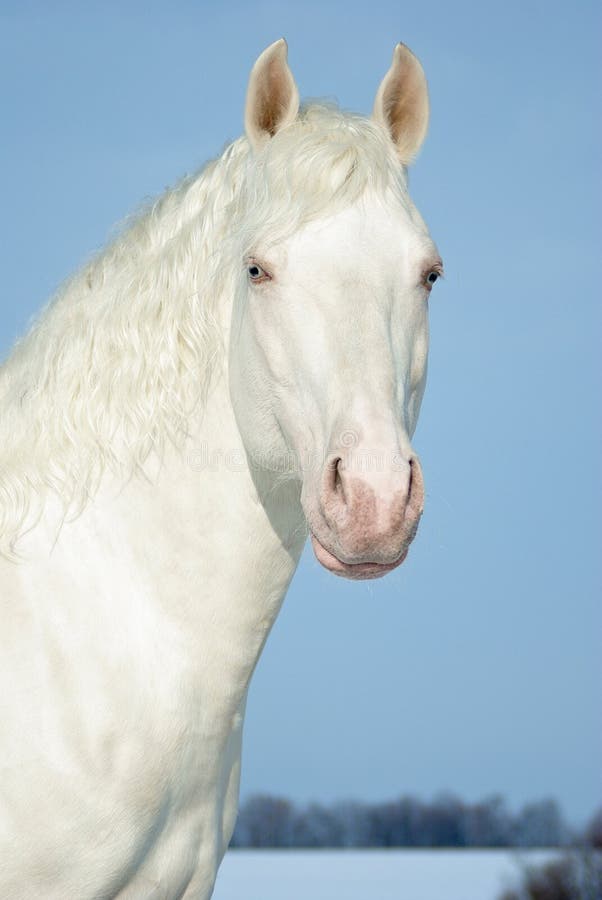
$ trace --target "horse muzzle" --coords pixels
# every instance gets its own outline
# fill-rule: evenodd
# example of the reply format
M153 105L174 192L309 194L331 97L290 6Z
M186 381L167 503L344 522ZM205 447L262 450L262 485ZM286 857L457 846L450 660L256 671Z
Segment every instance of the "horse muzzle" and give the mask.
M308 517L312 546L317 559L329 571L337 575L353 579L369 579L381 577L399 566L406 558L410 544L416 534L424 503L424 483L419 459L414 455L406 461L398 461L396 466L386 471L355 473L341 457L333 457L326 468L322 483L317 511Z

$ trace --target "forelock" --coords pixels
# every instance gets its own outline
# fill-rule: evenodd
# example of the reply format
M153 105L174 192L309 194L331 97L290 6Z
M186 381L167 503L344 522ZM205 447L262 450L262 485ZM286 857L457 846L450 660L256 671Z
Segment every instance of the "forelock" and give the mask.
M238 199L242 241L247 252L256 241L279 241L316 217L333 214L356 202L367 190L384 196L393 193L404 203L407 199L406 171L400 164L391 141L381 126L367 118L345 112L333 105L313 103L302 108L296 121L279 132L256 154L250 153L247 159L247 169Z

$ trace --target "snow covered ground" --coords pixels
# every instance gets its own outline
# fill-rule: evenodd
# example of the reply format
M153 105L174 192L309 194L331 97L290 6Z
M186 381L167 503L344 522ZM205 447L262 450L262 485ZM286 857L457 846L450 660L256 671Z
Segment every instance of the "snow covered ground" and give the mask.
M555 851L529 851L515 853L504 850L441 850L257 851L235 850L227 854L219 873L213 900L496 900L503 888L517 884L522 863L539 863L555 857Z

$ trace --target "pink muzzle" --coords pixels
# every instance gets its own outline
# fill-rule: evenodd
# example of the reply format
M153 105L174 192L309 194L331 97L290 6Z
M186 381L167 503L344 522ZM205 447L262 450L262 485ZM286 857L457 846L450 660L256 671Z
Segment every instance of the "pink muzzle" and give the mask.
M365 579L379 577L391 571L403 562L417 530L424 503L424 485L421 467L417 457L413 456L406 464L388 472L357 473L345 469L340 458L331 460L325 471L319 501L319 513L311 517L310 524L312 544L317 560L332 573L354 579Z

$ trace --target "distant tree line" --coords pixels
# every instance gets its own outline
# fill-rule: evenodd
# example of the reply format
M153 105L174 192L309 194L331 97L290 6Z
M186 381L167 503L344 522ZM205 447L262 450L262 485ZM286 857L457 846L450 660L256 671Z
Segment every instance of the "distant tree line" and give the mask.
M453 796L443 795L428 803L411 797L380 803L343 802L330 805L314 804L299 806L284 798L259 795L250 797L241 806L231 846L242 848L285 848L454 847L565 847L577 844L595 846L599 836L602 813L598 814L582 834L575 834L567 825L556 801L548 799L526 805L516 813L510 812L502 798L497 795L476 803L467 803Z

